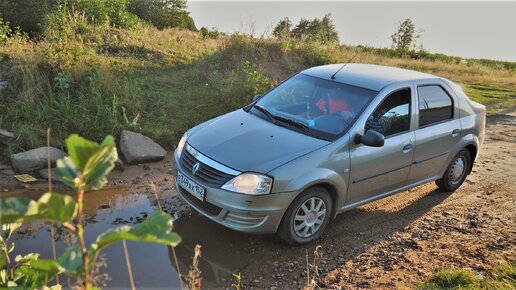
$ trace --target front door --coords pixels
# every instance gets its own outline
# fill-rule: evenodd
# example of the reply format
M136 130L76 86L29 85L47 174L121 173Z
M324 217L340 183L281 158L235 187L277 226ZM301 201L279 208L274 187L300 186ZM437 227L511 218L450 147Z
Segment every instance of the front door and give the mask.
M350 177L346 205L351 205L355 203L369 199L375 196L404 186L410 171L410 167L412 162L415 142L414 132L411 128L412 102L413 97L409 86L394 91L387 95L369 116L365 122L364 133L368 130L374 130L381 133L385 136L385 143L383 147L371 147L361 144L352 144L350 151L351 164L350 169Z

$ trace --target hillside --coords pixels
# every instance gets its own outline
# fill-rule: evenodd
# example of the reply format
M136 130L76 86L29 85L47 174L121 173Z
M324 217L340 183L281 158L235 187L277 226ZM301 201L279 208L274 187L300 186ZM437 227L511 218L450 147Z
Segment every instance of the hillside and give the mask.
M379 64L407 68L443 76L461 84L471 98L487 105L491 114L513 109L516 105L516 63L482 60L471 60L423 52L401 53L395 50L307 43L293 40L258 39L243 35L217 35L205 38L199 33L185 30L171 29L160 30L146 25L138 25L130 29L115 28L108 25L92 25L78 14L68 14L49 26L41 39L29 40L24 36L11 37L0 45L0 76L8 81L9 86L0 93L0 128L15 131L18 137L16 144L8 149L12 152L30 148L44 144L46 127L53 128L53 144L59 145L72 131L96 140L107 134L118 135L123 128L131 128L149 136L170 149L187 128L210 118L243 106L250 101L253 95L264 92L286 77L306 67L328 63L345 62L354 57L353 62ZM139 113L142 121L130 124ZM124 119L123 106L129 123Z

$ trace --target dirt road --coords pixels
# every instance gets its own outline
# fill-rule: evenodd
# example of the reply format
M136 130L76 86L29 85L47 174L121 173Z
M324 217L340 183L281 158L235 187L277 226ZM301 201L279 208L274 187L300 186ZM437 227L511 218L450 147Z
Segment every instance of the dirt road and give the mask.
M443 193L432 183L383 199L339 215L331 224L316 244L299 247L287 246L274 236L256 236L237 233L214 223L194 212L175 195L170 172L170 155L165 161L147 165L131 166L123 172L115 172L110 177L110 185L122 185L127 191L124 196L147 195L153 208L157 205L155 197L159 197L161 206L176 216L174 228L184 239L176 250L181 273L186 274L196 244L202 244L202 267L203 288L229 287L236 282L233 273L241 273L243 289L257 288L290 289L303 287L306 283L306 252L311 262L315 246L322 245L322 256L317 263L319 274L315 277L321 288L411 288L418 281L444 267L465 267L482 274L491 266L498 262L516 259L516 134L516 113L490 117L488 121L487 136L473 171L461 188L453 193ZM175 275L169 268L161 266L151 271L157 275L152 282L157 286L171 285L160 277ZM151 256L157 253L153 250L144 255L143 261L161 258ZM124 286L127 280L123 277L114 281L119 284L107 286ZM177 268L169 250L170 266ZM115 211L105 219L109 224L114 217ZM113 224L131 222L131 220L114 220ZM147 286L142 277L141 286ZM141 262L134 257L136 266ZM98 204L94 204L93 209L97 210ZM122 208L131 208L130 203Z

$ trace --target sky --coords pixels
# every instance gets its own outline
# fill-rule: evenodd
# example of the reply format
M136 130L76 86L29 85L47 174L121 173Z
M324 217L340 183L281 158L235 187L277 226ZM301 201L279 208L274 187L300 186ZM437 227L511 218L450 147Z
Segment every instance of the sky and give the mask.
M211 1L189 0L188 6L197 27L217 27L219 31L248 33L253 32L257 36L272 29L282 18L287 17L295 24L302 18L310 19L321 18L327 13L331 13L342 44L353 45L364 45L378 47L389 47L391 43L390 35L394 32L398 23L407 18L411 18L418 29L422 29L420 41L425 49L430 51L469 58L485 58L510 61L516 61L516 2L350 2L334 1L326 2L292 1L285 2L265 1Z

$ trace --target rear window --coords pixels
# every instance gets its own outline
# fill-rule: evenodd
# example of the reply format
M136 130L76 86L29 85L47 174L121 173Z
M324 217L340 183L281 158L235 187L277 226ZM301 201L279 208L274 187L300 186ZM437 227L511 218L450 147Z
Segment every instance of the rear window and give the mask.
M418 87L419 111L419 126L421 127L444 121L453 118L453 103L451 98L446 92L443 88L437 85L429 85L427 86L422 86Z

